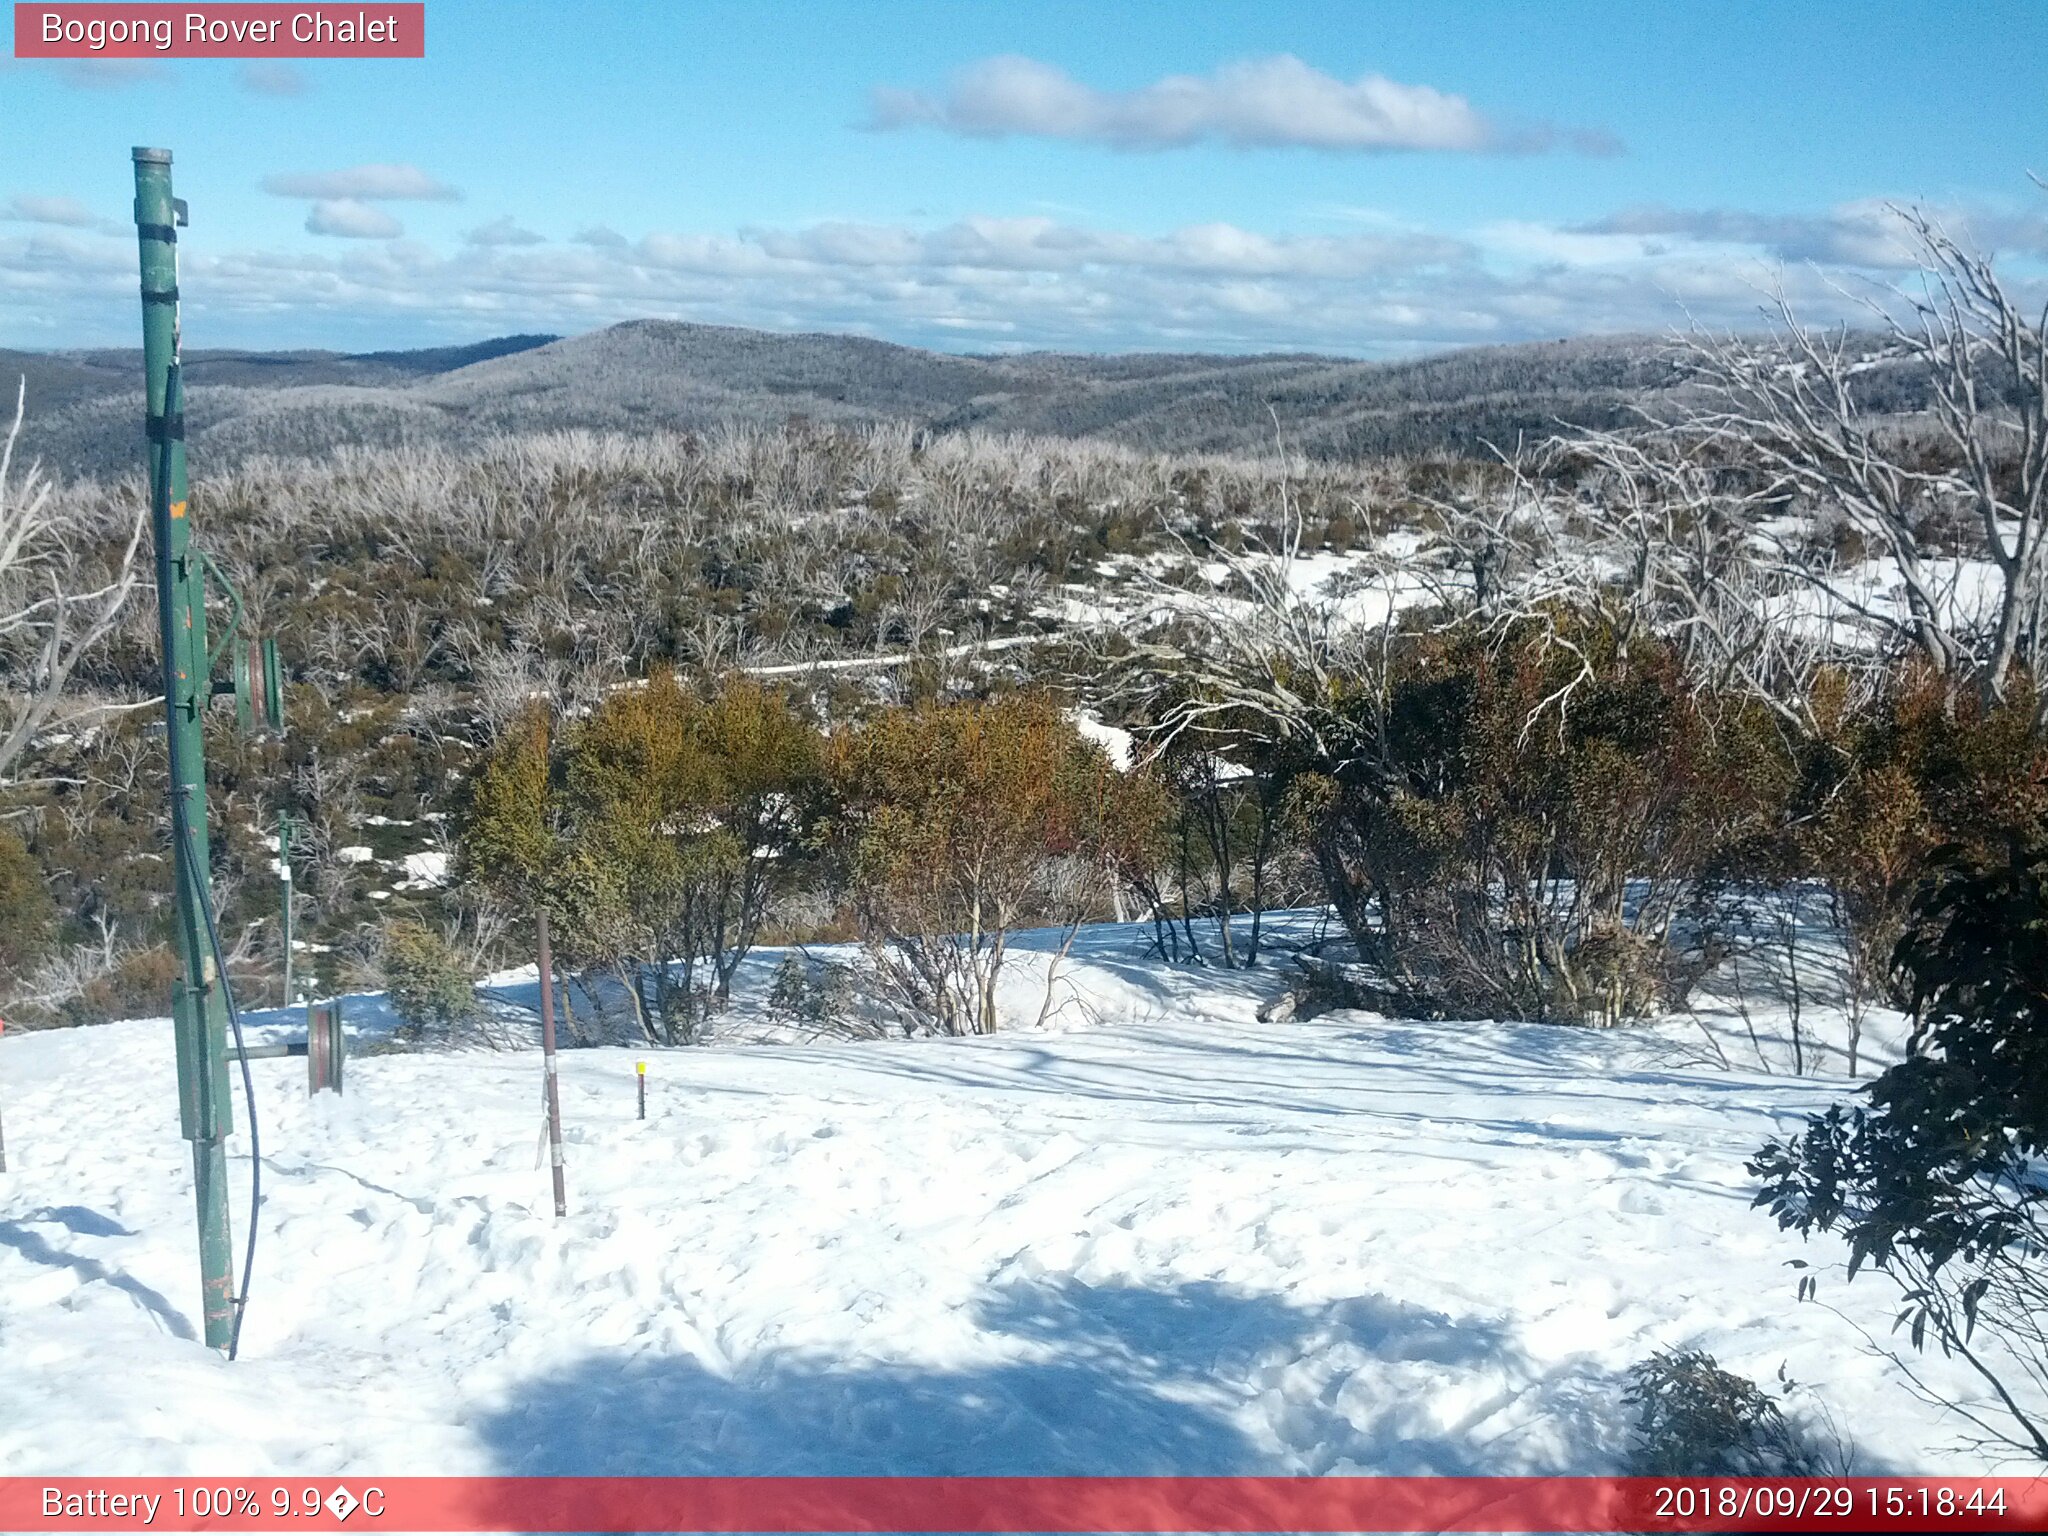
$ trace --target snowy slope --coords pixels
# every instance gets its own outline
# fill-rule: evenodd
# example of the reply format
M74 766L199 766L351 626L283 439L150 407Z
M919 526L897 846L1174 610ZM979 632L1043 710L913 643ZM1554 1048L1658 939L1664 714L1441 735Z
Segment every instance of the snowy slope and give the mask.
M1523 1472L1614 1469L1626 1433L1619 1374L1656 1347L1694 1344L1765 1383L1782 1365L1834 1406L1869 1469L1968 1469L1945 1445L1954 1433L1859 1336L1886 1333L1892 1299L1883 1282L1822 1280L1823 1306L1795 1305L1789 1260L1806 1251L1749 1208L1743 1157L1845 1084L1705 1068L1676 1032L1400 1024L1357 1013L1260 1026L1251 1013L1274 983L1141 961L1136 930L1101 929L1084 939L1073 980L1100 1022L970 1041L727 1046L652 1054L649 1120L634 1121L633 1050L576 1051L563 1064L572 1216L556 1224L536 1156L540 1073L530 1052L360 1055L346 1097L307 1101L302 1062L259 1062L268 1204L243 1360L230 1367L193 1342L197 1285L186 1150L178 1138L167 1026L140 1022L0 1040L0 1105L13 1169L0 1183L0 1473L906 1472ZM1938 1386L1970 1389L1938 1358L1920 1366Z

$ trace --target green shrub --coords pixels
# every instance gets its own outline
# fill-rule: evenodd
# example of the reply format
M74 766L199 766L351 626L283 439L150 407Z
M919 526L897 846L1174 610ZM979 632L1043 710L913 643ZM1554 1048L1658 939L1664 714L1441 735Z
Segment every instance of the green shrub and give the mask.
M1918 1021L1906 1058L1869 1084L1861 1104L1832 1106L1794 1139L1767 1144L1748 1166L1763 1182L1756 1203L1769 1206L1782 1228L1839 1234L1848 1244L1850 1278L1867 1269L1889 1275L1906 1303L1897 1320L1915 1349L1932 1343L1974 1370L1999 1403L1997 1416L1968 1415L2006 1448L2048 1463L2048 1193L2040 1179L2041 1159L2048 1154L2048 845L2019 845L1982 864L1951 848L1940 876L1921 889L1894 957L1898 981Z
M800 883L819 795L823 739L787 694L741 675L711 686L658 668L638 687L610 692L586 717L563 726L551 745L544 716L530 716L485 759L472 781L460 842L466 871L519 909L545 905L553 918L556 955L572 970L610 969L619 977L648 1041L677 1045L693 1040L707 1015L728 1006L734 974L757 941L772 905Z
M1318 731L1326 742L1290 789L1327 892L1366 961L1387 979L1389 1008L1426 1016L1516 1018L1610 1025L1681 1004L1717 956L1715 895L1732 879L1756 867L1781 830L1795 766L1760 705L1700 696L1669 647L1587 616L1562 613L1491 634L1417 635L1400 645L1383 688L1361 686L1332 704Z
M467 961L440 932L421 923L404 920L389 927L382 938L381 968L391 1004L413 1037L448 1033L477 1016L474 981Z
M19 977L48 953L55 939L56 911L44 874L25 845L12 833L0 828L0 977Z
M1706 1352L1673 1350L1659 1353L1631 1368L1624 1400L1637 1411L1628 1472L1636 1476L1810 1476L1822 1473L1821 1457L1798 1427L1789 1421L1774 1399L1748 1379L1720 1368Z
M86 984L76 995L65 1000L58 1011L59 1021L68 1025L99 1023L117 1019L169 1015L179 974L177 958L169 945L156 945L127 952L109 969Z
M787 950L777 968L767 1002L770 1014L797 1023L820 1028L841 1022L854 1001L850 967L835 961L813 962L798 949Z
M1907 667L1892 678L1884 694L1868 707L1827 719L1823 741L1808 756L1796 810L1802 853L1835 897L1850 949L1851 981L1859 994L1906 1006L1907 998L1895 988L1890 959L1936 849L1953 844L1979 859L1997 858L2010 838L2035 836L2048 824L2048 741L2035 729L2031 706L2014 703L1985 709L1972 693L1952 698L1952 686L1922 667Z
M990 1033L998 1027L997 988L1013 929L1031 924L1061 925L1070 939L1100 883L1106 862L1102 824L1112 769L1047 695L1016 694L985 701L934 703L884 711L830 740L830 772L835 795L832 829L875 981L912 1026L950 1035Z

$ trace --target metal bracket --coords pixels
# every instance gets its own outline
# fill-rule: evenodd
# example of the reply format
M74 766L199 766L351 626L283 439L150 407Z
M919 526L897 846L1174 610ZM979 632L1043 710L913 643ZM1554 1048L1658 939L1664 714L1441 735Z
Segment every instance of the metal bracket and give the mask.
M216 582L230 603L231 613L228 624L216 641L208 647L207 670L210 677L217 666L221 656L227 653L243 621L244 605L237 590L217 563L202 546L197 551L203 572Z

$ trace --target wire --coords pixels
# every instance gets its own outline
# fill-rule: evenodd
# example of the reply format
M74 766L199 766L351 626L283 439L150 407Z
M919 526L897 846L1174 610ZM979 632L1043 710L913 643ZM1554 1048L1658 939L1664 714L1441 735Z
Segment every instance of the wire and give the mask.
M251 1188L246 1247L239 1292L236 1298L228 1355L230 1361L237 1359L243 1322L248 1303L258 1237L258 1217L262 1200L260 1139L251 1069L239 1012L228 977L225 955L208 884L198 873L196 847L184 801L188 788L180 785L174 799L188 861L191 866L210 947L241 1070L251 1162L250 1182Z
M253 1083L239 1011L232 990L208 881L200 863L187 802L192 787L185 781L174 691L169 687L175 620L167 601L172 585L169 518L171 439L167 430L161 441L155 501L156 545L160 616L166 672L167 744L173 826L205 932L241 1067L251 1159L251 1189L246 1248L239 1291L236 1297L227 1359L237 1359L256 1255L261 1194L261 1153ZM181 364L173 362L167 377L163 416L174 420L182 400Z

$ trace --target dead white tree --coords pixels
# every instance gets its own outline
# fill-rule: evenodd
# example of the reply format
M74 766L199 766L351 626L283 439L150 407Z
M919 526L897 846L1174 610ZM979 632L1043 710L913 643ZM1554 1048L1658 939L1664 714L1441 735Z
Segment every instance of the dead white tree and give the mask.
M1876 355L1846 330L1824 331L1803 324L1781 292L1772 303L1772 334L1761 339L1690 334L1681 339L1705 398L1699 408L1655 422L1651 434L1592 434L1590 451L1657 481L1659 494L1680 504L1697 501L1702 475L1751 473L1745 535L1768 587L1801 586L1812 596L1804 619L1836 641L1919 655L1958 695L1973 687L1987 708L2031 685L2037 720L2048 724L2048 539L2048 308L2030 313L1998 277L1989 258L1971 251L1922 211L1894 209L1922 267L1918 292L1896 287L1864 299L1885 341ZM1929 404L1920 436L1870 401L1872 377L1882 367L1912 369L1924 378ZM1845 560L1813 538L1814 519L1833 517L1853 531L1863 551ZM1945 546L1959 530L1968 536L1959 552Z
M1163 754L1183 732L1201 734L1250 716L1274 741L1305 744L1320 761L1343 762L1350 753L1334 703L1354 692L1362 678L1378 678L1397 602L1391 588L1379 623L1357 622L1342 602L1305 579L1302 518L1290 503L1283 501L1273 544L1249 541L1242 550L1188 548L1186 568L1196 572L1194 585L1147 573L1133 584L1143 606L1128 629L1097 646L1108 665L1113 700L1157 725L1151 751ZM1202 568L1221 579L1202 591Z
M25 414L25 377L19 386L13 419L0 452L0 782L5 782L19 759L59 712L70 677L86 654L114 627L137 580L137 558L146 522L140 510L110 567L96 563L92 546L101 532L80 509L61 500L35 464L17 471L14 459Z
M1669 438L1604 432L1550 445L1547 480L1576 479L1576 494L1557 494L1552 526L1569 526L1576 566L1586 573L1578 602L1601 605L1623 648L1645 628L1676 646L1694 687L1704 692L1747 695L1764 703L1798 736L1817 733L1814 685L1824 665L1845 672L1863 688L1872 685L1885 656L1882 647L1841 644L1840 614L1814 595L1833 567L1812 550L1796 565L1787 557L1790 541L1755 532L1769 512L1769 499L1755 488L1732 485L1716 466L1674 445Z

